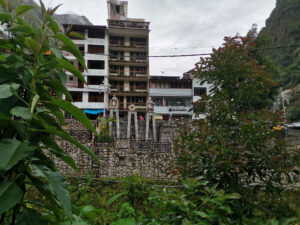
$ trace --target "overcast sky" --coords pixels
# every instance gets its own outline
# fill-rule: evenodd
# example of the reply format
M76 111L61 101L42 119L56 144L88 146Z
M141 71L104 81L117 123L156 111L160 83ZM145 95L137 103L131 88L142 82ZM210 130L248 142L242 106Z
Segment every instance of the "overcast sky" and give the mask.
M222 44L224 36L233 36L237 33L245 35L250 28L252 24L256 23L260 29L265 25L265 21L269 16L276 4L276 0L128 0L129 4L129 18L144 18L150 22L150 55L189 54L211 52L212 47L218 47ZM57 12L60 14L67 13L72 13L85 16L95 25L106 25L107 11L106 0L43 0L46 6L56 6L57 4L64 3ZM185 72L193 68L195 63L199 61L199 57L189 57L187 58L155 58L150 60L150 75L155 75L180 76Z

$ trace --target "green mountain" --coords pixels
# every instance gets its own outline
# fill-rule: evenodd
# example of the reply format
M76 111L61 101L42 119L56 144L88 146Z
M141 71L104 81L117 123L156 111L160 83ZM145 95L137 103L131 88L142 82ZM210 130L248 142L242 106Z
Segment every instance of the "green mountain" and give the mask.
M288 116L291 121L300 121L300 0L277 0L275 8L266 22L266 27L261 30L259 34L259 37L265 40L270 37L271 43L270 47L275 46L293 46L291 47L285 47L278 49L274 49L267 51L267 53L277 66L279 71L279 75L278 79L285 90L284 94L285 102L287 106Z
M34 26L38 26L42 23L41 21L42 17L41 15L41 11L39 7L34 0L11 0L11 4L13 9L14 9L19 5L23 4L26 5L32 5L36 7L28 12L23 16L23 19ZM67 24L71 23L75 24L88 25L92 25L92 24L85 16L81 16L72 14L61 14L63 15L58 14L54 14L53 17L58 23L62 24L66 23ZM0 5L0 12L3 12L3 9Z

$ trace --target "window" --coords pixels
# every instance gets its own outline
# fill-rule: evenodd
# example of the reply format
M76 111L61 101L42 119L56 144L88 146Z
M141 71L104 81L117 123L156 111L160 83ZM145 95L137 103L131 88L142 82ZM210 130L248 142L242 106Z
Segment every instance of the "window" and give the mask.
M88 76L87 84L88 83L90 85L99 85L103 83L104 79L104 77L100 76Z
M70 93L72 97L74 102L82 102L82 98L83 94L82 92L70 92ZM67 100L69 100L68 98Z
M101 94L97 92L90 92L88 98L88 102L104 102L104 95L102 92Z
M102 45L88 45L88 53L91 54L104 54L105 50L104 51L104 46Z
M91 38L97 38L104 39L105 37L105 31L101 29L89 29L88 32L88 37Z
M163 106L163 99L161 98L156 98L158 99L153 99L153 101L156 107L157 106Z
M116 14L120 14L120 5L117 5L115 6Z
M196 87L198 88L194 88L194 96L203 96L207 95L207 89L202 87Z
M105 62L101 60L102 61L98 60L89 60L88 63L88 69L103 69L101 70L105 69Z

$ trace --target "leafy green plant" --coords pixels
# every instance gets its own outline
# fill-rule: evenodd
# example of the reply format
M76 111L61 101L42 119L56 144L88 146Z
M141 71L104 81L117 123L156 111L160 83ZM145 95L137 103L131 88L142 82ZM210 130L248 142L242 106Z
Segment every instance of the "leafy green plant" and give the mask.
M112 116L107 119L105 118L97 118L98 124L97 131L99 135L98 136L96 140L96 141L100 142L109 143L113 142L113 138L110 136L109 129L109 123L112 122L116 122L115 118Z
M0 71L1 75L0 82L0 153L1 157L0 170L0 224L47 224L46 218L36 211L36 207L42 207L45 213L59 214L59 209L63 210L63 217L67 216L71 221L73 217L71 200L64 177L58 172L52 160L53 156L60 158L76 170L74 160L63 151L55 141L55 135L72 143L87 153L97 161L99 161L90 149L80 143L61 128L64 123L64 115L62 111L66 111L96 133L95 129L87 117L78 109L69 102L62 99L63 94L69 99L73 98L64 86L67 70L83 82L85 81L81 73L63 56L62 51L68 51L85 67L84 60L77 46L61 31L56 23L51 17L57 8L46 10L45 6L40 1L43 24L36 29L22 20L22 15L30 10L33 6L20 5L13 11L10 5L10 1L1 0L1 5L6 11L0 15L0 23L8 29L10 35L9 39L0 39L0 49L4 49L6 53L0 53ZM29 186L33 186L48 200L49 204L34 202L30 203L31 208L24 198Z
M212 85L209 96L204 96L195 104L194 111L199 114L205 114L207 119L194 121L192 128L185 129L178 140L176 147L181 156L178 161L179 169L183 172L183 176L192 177L203 176L212 185L218 183L221 188L243 194L242 190L250 185L264 186L270 192L283 188L286 183L290 182L288 173L293 173L295 167L299 162L300 156L298 152L291 153L288 149L286 140L283 132L273 130L272 127L284 124L282 112L273 112L271 106L276 95L278 86L268 71L267 65L259 63L251 51L255 47L255 43L251 36L245 37L225 37L225 43L219 49L215 49L209 58L202 58L197 67L195 74L202 82L206 82Z

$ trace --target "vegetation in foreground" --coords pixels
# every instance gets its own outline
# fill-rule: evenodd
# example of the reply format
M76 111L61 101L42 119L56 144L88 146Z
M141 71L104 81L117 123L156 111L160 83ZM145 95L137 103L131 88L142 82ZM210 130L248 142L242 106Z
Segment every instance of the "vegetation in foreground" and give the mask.
M1 5L6 11L0 15L0 23L6 26L10 32L10 39L0 41L0 49L4 51L0 56L0 122L1 126L0 135L0 224L17 225L59 224L63 225L110 224L118 225L135 224L179 224L296 224L297 220L298 199L297 190L289 192L280 181L292 183L285 174L294 172L294 165L299 163L297 154L291 155L279 133L272 131L268 126L280 124L280 114L268 112L268 107L276 90L276 84L264 69L267 65L256 59L259 55L254 54L248 49L254 46L251 37L227 38L223 47L214 51L210 59L203 59L197 72L201 78L215 85L213 96L208 96L198 103L198 113L207 113L207 121L196 121L194 130L185 130L178 142L178 150L182 153L178 166L181 171L180 187L176 188L150 187L149 182L139 178L126 178L120 187L111 184L103 185L94 184L91 179L85 184L70 179L69 192L66 180L57 170L49 155L59 157L76 170L75 162L53 141L55 135L71 142L97 160L94 154L63 130L64 119L62 111L67 111L97 134L94 128L84 114L70 103L61 99L63 94L72 99L64 85L66 78L65 69L85 83L80 72L63 57L62 51L69 51L84 67L84 61L78 49L67 36L63 34L51 17L57 8L46 10L41 1L41 11L44 19L41 27L35 28L23 21L20 16L32 9L32 6L19 6L13 9L9 1L1 0ZM263 186L256 185L252 188L252 183L258 181ZM68 35L79 35L74 32Z

